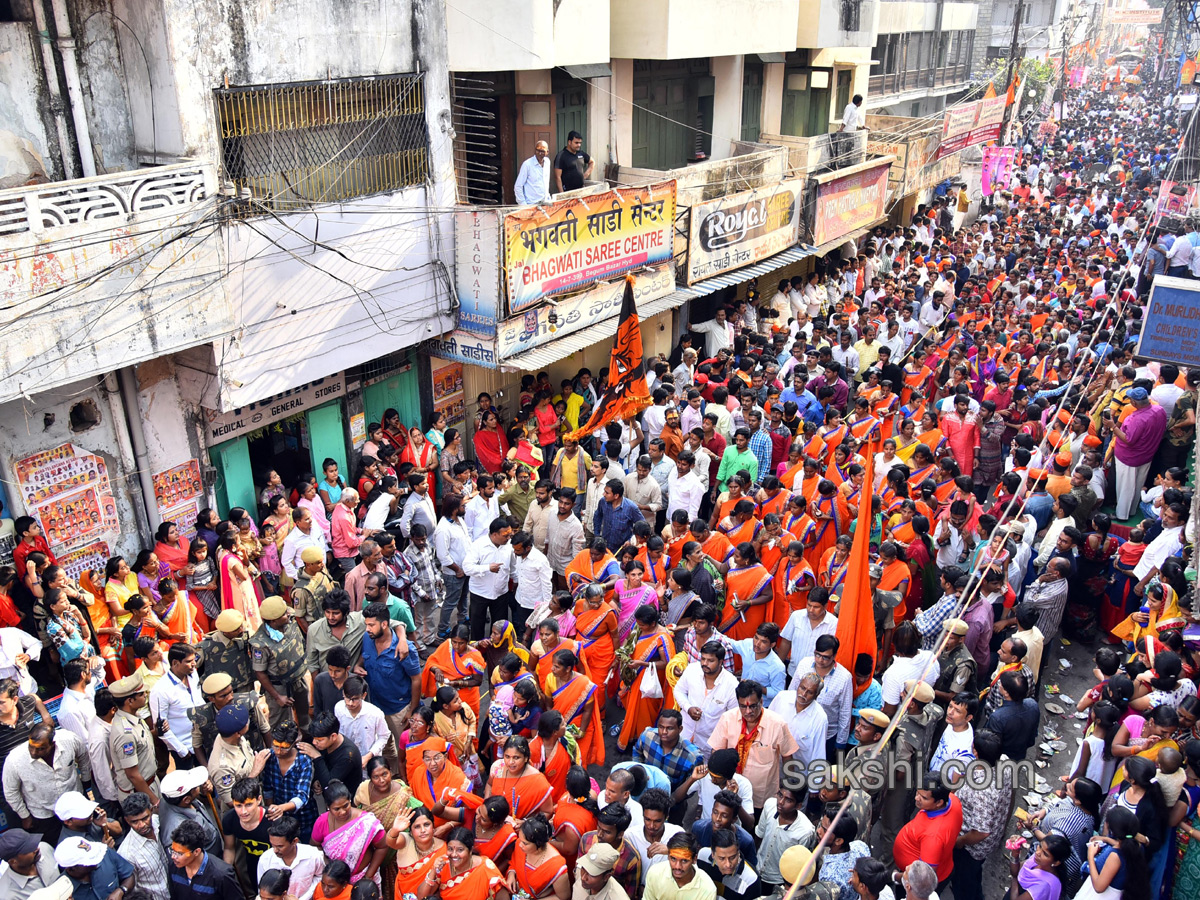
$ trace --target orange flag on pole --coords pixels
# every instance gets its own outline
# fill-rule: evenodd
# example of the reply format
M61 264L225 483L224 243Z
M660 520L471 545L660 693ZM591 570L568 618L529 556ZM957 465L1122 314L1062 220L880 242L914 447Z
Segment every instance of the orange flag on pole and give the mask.
M996 97L997 93L994 86L994 82L989 82L987 89L984 94L983 99L991 99Z
M869 576L869 547L872 524L871 498L864 491L860 501L858 517L844 582L836 632L839 643L837 662L853 673L857 656L866 653L875 661L878 651L872 597ZM873 484L873 453L866 455L864 485Z
M567 437L576 440L619 418L630 419L651 405L651 399L646 381L639 321L633 294L633 275L626 276L623 300L609 367L608 386L600 396L588 422Z

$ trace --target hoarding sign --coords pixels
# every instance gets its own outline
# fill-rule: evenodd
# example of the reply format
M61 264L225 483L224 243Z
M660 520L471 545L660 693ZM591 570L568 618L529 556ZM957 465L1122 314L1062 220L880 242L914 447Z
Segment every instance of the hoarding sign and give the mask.
M504 216L504 262L509 313L520 312L553 295L570 291L641 267L657 265L672 258L677 186L673 180L634 188L619 188L605 193L569 199L548 206L523 208Z
M332 375L233 410L226 413L216 413L209 410L206 425L210 445L236 438L243 432L257 429L274 422L309 410L335 399L340 399L346 393L344 372Z
M1200 281L1159 275L1155 277L1146 309L1141 335L1135 355L1184 366L1188 368L1200 367Z
M822 245L867 227L884 216L890 165L890 160L878 166L834 179L817 186L816 210L813 231L815 244Z
M798 203L803 181L798 180L726 196L718 200L692 205L690 219L686 282L690 284L752 264L787 249L798 241L799 214Z
M1163 16L1163 8L1156 9L1126 9L1114 10L1109 13L1109 22L1115 25L1148 25L1161 23Z

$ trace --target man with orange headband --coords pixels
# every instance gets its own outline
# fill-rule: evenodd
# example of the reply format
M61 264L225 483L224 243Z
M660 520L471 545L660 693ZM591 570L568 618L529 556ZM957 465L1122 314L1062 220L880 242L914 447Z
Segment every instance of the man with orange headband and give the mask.
M667 843L669 866L658 866L651 868L647 876L643 900L716 900L716 887L710 876L697 868L698 849L696 840L689 832L674 835Z

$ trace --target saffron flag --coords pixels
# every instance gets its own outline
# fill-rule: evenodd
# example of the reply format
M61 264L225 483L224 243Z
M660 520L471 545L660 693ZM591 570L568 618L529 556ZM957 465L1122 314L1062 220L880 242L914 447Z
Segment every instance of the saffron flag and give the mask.
M599 398L587 423L568 436L576 440L620 418L631 418L651 405L651 400L645 376L642 339L633 293L633 276L627 274L622 305L613 349L610 358L608 385Z
M997 93L995 89L994 82L989 82L989 84L982 99L991 99L996 97Z
M878 650L876 639L872 592L869 574L869 547L872 524L872 505L865 491L860 500L858 517L844 582L836 632L839 645L837 662L853 673L857 656L866 653L875 661ZM873 454L867 453L865 463L864 485L873 484Z

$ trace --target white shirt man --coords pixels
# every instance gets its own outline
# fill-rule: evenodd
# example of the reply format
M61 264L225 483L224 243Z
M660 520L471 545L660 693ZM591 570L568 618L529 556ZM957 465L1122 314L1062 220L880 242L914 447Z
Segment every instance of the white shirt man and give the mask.
M286 537L280 555L281 566L288 576L294 579L304 564L301 558L301 552L309 546L318 548L324 557L328 549L324 534L316 524L312 522L309 533L305 533L298 527L293 527ZM307 518L311 521L311 514Z
M694 742L706 761L712 752L708 740L723 713L736 707L737 678L720 664L712 688L707 685L702 662L690 662L675 687L675 697L683 717L682 740ZM699 719L692 715L692 710L699 710Z
M96 712L93 700L94 694L94 687L89 683L86 691L79 691L68 688L63 692L57 717L60 726L67 728L86 744L89 725L92 719L96 719Z
M373 756L381 756L391 734L382 710L374 704L360 698L358 712L351 712L345 699L338 701L334 708L334 715L338 720L341 734L358 748L364 764Z
M498 546L493 542L491 534L486 534L472 543L462 567L469 580L469 589L472 594L491 600L497 599L507 592L512 566L512 547L507 541ZM495 563L497 567L495 572L491 568Z
M548 145L540 140L536 145L534 155L524 161L518 174L514 187L514 192L518 203L524 205L538 204L550 198L550 162L548 158Z
M778 693L768 708L786 721L793 736L799 746L799 751L792 757L803 763L806 769L814 760L825 760L825 746L828 727L828 716L824 708L818 702L812 702L803 710L797 712L797 690L789 690Z
M294 855L290 861L283 861L274 848L266 850L259 858L257 869L257 875L260 881L267 871L277 869L288 869L291 873L289 891L297 900L311 900L320 881L325 861L323 853L312 845L297 841L293 843Z
M149 695L149 706L152 719L158 721L164 718L169 722L169 729L163 736L164 741L178 756L187 756L193 752L192 739L192 724L188 714L188 710L204 704L199 675L194 671L182 680L169 670L154 686Z
M28 664L17 665L17 656L28 655L31 661L40 659L42 644L37 638L16 627L0 628L0 678L10 678L19 684L24 694L36 693L38 686L28 671Z
M864 126L864 118L859 105L852 101L845 108L843 113L841 131L849 132L856 131ZM861 103L861 97L858 102Z
M462 517L458 516L453 520L444 517L439 520L433 536L434 550L443 575L454 574L453 563L461 567L465 560L471 541L469 532Z
M494 491L490 497L485 497L481 491L467 503L463 517L472 540L475 541L488 536L491 523L500 516L499 500L497 495Z
M700 504L705 492L705 488L695 470L694 465L685 475L680 476L677 468L673 469L668 478L668 504L666 516L668 522L674 511L681 509L688 511L689 520L693 520L697 517Z
M109 744L110 727L108 722L96 716L90 721L86 743L86 748L91 766L93 783L103 799L112 802L118 801L119 797L112 765Z
M512 552L513 578L516 582L515 599L518 605L527 610L532 610L540 603L544 602L548 603L552 594L552 571L548 558L535 547L531 546L524 558Z
M780 635L781 640L790 641L790 654L788 672L789 680L796 675L797 669L801 660L813 656L816 640L824 634L836 635L838 618L830 612L825 612L823 618L814 625L810 617L807 608L797 610L790 615Z
M918 650L914 656L910 657L895 656L881 678L882 697L885 705L898 706L903 696L905 680L922 679L933 685L940 673L940 665L929 650ZM929 672L925 673L926 665L930 666Z

